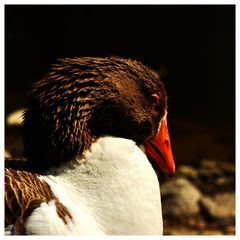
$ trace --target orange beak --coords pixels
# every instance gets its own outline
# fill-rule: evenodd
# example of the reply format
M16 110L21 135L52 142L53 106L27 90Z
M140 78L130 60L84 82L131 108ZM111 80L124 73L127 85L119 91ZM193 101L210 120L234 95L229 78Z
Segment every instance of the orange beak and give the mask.
M147 140L145 144L146 154L150 159L155 161L160 168L161 168L163 172L167 173L169 175L173 175L175 171L175 163L173 157L171 146L169 132L168 134L167 119L165 115L164 117L161 121L161 125L159 130L156 136L152 139Z

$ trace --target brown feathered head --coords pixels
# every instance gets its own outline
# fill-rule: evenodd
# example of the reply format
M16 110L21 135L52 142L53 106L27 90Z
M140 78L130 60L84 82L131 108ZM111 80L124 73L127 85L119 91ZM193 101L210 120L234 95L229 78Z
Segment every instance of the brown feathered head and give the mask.
M165 89L157 74L149 68L143 65L139 62L128 59L122 59L118 57L97 58L89 57L83 57L81 58L68 58L61 60L56 64L52 66L51 70L44 79L34 84L30 93L30 98L24 116L24 123L23 125L25 130L24 141L25 154L30 165L39 169L46 169L52 166L56 166L63 162L69 161L76 156L81 156L84 150L88 149L93 141L102 135L111 135L131 139L139 144L156 135L159 127L159 123L165 113L167 106Z

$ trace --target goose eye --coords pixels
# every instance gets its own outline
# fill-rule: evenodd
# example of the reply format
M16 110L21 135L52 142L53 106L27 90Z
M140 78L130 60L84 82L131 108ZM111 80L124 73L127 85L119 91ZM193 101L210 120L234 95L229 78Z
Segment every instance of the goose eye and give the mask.
M159 96L156 94L152 94L151 97L151 102L153 106L157 106L159 103Z

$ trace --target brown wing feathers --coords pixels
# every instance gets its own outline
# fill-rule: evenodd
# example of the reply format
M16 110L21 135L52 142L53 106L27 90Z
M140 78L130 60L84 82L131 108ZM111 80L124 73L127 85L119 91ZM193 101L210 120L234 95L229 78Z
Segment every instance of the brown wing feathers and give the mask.
M51 200L56 200L56 209L58 216L62 219L65 224L67 223L65 217L66 215L71 219L71 215L67 209L58 200L54 195L51 190L48 184L44 180L40 180L37 174L24 171L20 171L11 169L6 169L5 172L5 226L14 224L14 230L15 234L24 234L25 232L24 224L26 220L31 214L33 210L39 207L42 202L48 202Z

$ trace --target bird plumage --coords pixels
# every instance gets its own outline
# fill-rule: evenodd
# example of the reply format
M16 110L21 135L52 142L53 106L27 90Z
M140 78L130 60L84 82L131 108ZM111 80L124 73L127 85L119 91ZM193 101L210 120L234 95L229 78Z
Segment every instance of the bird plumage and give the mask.
M29 94L29 101L24 114L24 146L26 157L26 161L15 165L10 163L6 164L5 179L5 222L11 234L70 234L162 234L162 227L161 204L158 180L154 171L146 156L138 146L156 135L159 130L160 122L164 119L167 107L166 94L163 84L156 73L139 62L128 59L122 59L118 57L100 58L85 57L61 60L51 68L50 72L40 81L34 84Z

